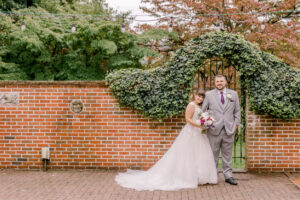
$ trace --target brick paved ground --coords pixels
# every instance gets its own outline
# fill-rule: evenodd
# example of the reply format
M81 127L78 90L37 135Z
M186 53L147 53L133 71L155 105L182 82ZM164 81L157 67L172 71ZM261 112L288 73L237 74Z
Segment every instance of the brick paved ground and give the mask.
M293 183L300 189L300 173L286 173L286 174Z
M186 189L172 192L160 191L156 191L152 192L148 191L139 192L131 189L126 189L121 187L114 182L115 172L83 171L54 171L46 172L24 171L0 170L0 200L200 200L216 200L258 200L262 199L283 200L293 200L300 199L300 191L289 179L285 174L255 174L239 173L235 175L239 182L239 186L232 186L224 183L224 179L220 173L218 185L210 185L200 186L196 189Z

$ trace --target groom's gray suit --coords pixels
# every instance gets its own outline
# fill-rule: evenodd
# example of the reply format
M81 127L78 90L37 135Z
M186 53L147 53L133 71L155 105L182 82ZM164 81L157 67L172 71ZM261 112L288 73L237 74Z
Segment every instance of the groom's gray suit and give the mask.
M214 127L208 129L207 134L214 156L217 168L220 149L222 153L222 165L223 173L226 179L232 177L232 171L231 167L232 159L232 149L234 141L234 136L236 131L236 127L240 124L240 107L237 92L226 88L224 96L225 102L223 105L221 102L221 97L220 92L217 88L207 92L202 106L202 111L211 110L216 120Z

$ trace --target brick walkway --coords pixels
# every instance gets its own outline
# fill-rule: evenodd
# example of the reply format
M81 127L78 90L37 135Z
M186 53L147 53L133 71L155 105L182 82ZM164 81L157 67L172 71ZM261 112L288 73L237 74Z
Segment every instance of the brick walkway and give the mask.
M289 179L285 174L256 174L238 173L234 175L238 179L239 185L233 186L224 183L224 179L220 173L218 185L210 185L200 186L196 189L185 189L171 192L161 191L156 191L152 192L146 191L140 192L130 189L126 189L121 187L114 182L115 172L83 171L56 171L44 172L26 171L0 170L0 200L200 200L226 200L261 200L265 199L280 200L300 200L300 191Z
M289 178L299 189L300 191L300 173L286 173L286 174Z

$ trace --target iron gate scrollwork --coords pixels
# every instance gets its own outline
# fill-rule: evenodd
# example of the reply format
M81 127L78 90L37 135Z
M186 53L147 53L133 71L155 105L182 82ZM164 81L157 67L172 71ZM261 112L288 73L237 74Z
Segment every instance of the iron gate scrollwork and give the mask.
M230 61L224 58L213 58L206 60L202 63L197 72L196 76L194 80L194 86L193 84L194 89L203 89L207 91L215 88L214 83L214 79L215 75L221 74L225 76L227 80L227 88L235 90L238 94L241 102L245 102L245 99L240 99L245 97L245 90L243 89L239 79L237 69L232 65ZM233 150L233 167L238 168L244 168L245 158L245 129L240 126L236 134L235 139ZM245 110L245 103L241 103L241 110ZM245 121L245 118L240 121Z

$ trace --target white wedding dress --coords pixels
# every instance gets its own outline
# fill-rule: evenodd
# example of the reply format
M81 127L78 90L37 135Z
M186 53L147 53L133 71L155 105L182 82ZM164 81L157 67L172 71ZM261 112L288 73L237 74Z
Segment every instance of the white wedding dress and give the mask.
M131 188L138 190L176 190L186 188L197 188L199 184L217 184L217 172L212 151L206 134L202 134L200 128L191 125L188 122L181 131L171 147L157 163L147 171L133 170L129 170L124 173L119 173L115 178L117 183L124 187ZM192 102L190 104L195 105L195 111L192 118L196 123L200 124L200 115L202 112L200 107Z

